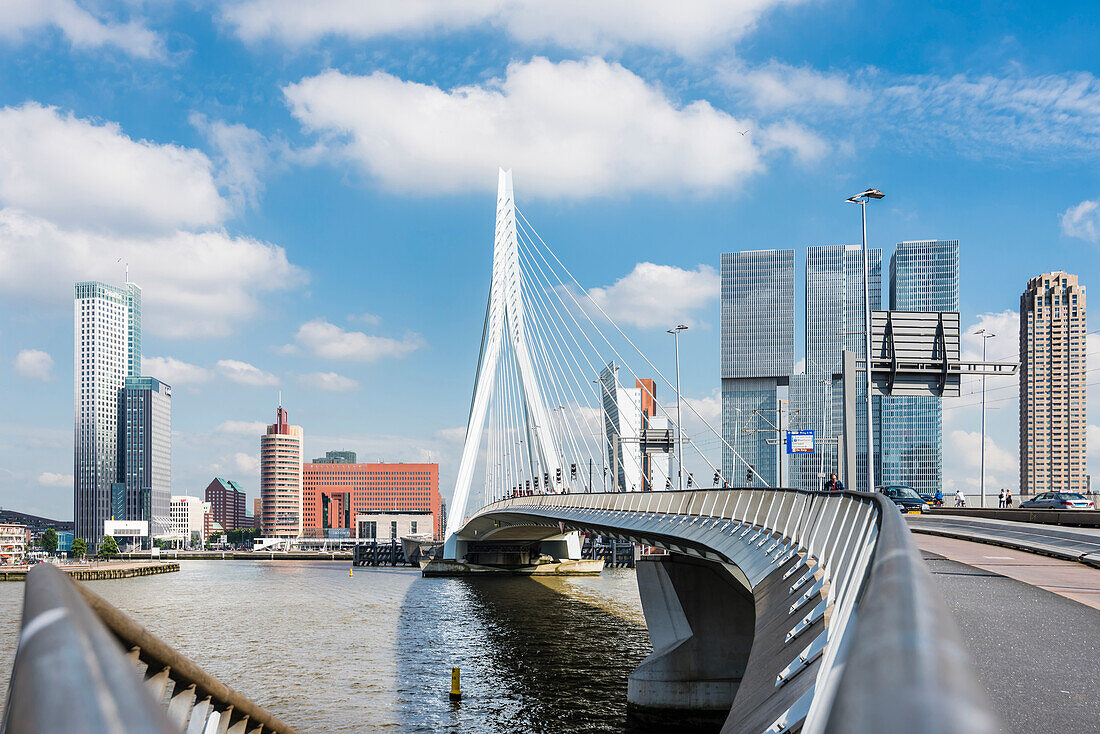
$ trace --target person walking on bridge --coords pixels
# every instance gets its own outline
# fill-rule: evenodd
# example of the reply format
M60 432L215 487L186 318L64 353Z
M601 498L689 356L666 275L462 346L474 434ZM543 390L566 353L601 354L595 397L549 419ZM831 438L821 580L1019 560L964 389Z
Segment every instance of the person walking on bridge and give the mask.
M1006 492L1003 487L1000 491L998 500L999 502L999 508L1004 508L1006 499Z
M832 473L829 480L825 486L825 491L843 491L844 487L843 483L838 478L836 473Z
M1005 508L1012 508L1012 494L1010 488L1006 488L1005 493Z
M962 492L961 489L957 489L955 496L955 507L965 507L966 503L965 497Z

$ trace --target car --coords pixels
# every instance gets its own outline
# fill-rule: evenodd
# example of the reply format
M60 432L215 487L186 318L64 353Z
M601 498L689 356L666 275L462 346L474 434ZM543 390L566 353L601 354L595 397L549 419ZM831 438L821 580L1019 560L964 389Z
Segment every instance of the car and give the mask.
M1018 506L1022 509L1094 509L1094 503L1078 493L1068 492L1044 492L1027 501L1023 502Z
M910 514L919 514L929 511L929 505L916 491L906 486L895 485L879 487L878 490L897 505L900 511Z

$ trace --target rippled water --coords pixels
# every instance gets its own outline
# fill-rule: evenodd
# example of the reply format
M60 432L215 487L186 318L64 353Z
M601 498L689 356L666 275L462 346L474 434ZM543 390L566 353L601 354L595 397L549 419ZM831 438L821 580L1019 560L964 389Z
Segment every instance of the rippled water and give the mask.
M358 568L349 579L346 565L332 562L186 561L178 573L131 579L91 582L91 587L228 685L238 689L302 732L626 732L626 677L650 651L633 570L607 570L599 577L534 579L518 577L425 579L415 570ZM4 583L0 585L0 688L5 692L18 630L23 584ZM463 700L455 705L448 701L451 665L462 667Z

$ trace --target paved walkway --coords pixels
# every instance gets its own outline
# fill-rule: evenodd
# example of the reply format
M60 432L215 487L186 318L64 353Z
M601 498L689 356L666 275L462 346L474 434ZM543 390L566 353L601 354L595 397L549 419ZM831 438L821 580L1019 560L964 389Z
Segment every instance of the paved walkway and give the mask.
M1100 567L1100 528L1069 528L1059 526L986 519L922 515L918 516L906 516L909 527L916 533L927 533L980 541L1022 550L1038 552L1073 561L1079 561Z

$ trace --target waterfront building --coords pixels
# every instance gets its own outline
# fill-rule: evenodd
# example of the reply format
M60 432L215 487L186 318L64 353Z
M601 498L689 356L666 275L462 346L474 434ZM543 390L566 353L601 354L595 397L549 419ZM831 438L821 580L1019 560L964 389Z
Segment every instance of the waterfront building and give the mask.
M153 377L127 377L119 398L119 482L115 485L122 488L121 502L114 502L112 520L144 521L152 538L170 532L169 506L171 491L171 387ZM119 503L124 511L117 513Z
M782 401L787 400L790 377L794 371L794 293L795 271L793 250L756 250L721 254L721 354L723 451L722 474L731 485L778 485L782 448L775 442Z
M25 563L25 558L27 538L27 529L25 525L10 523L2 523L0 527L0 565L19 565Z
M302 534L303 490L303 431L301 427L288 424L287 412L279 405L276 423L268 426L266 434L260 438L260 491L262 506L261 532L266 537L284 537L297 538Z
M1076 275L1057 270L1031 279L1020 299L1020 370L1019 389L1020 469L1020 494L1030 494L1046 491L1087 491L1086 436L1086 291Z
M189 545L196 536L201 543L207 536L207 517L210 513L210 505L198 497L190 496L170 496L170 511L171 535L182 540Z
M430 513L433 524L419 532L432 532L436 538L442 538L442 503L438 482L438 463L322 463L310 462L303 466L303 535L307 537L339 537L342 532L355 532L355 517L360 514L384 512L395 513Z
M842 385L839 379L842 350L853 351L859 360L865 356L862 252L858 245L827 245L807 247L805 291L805 371L791 380L791 422L801 430L814 430L817 454L809 455L791 455L790 460L792 485L804 489L820 488L823 484L819 474L836 472L842 476L845 464L838 453L837 438L843 434ZM856 392L860 407L856 412L856 489L867 491L867 468L866 413L863 404L865 386L860 379ZM882 294L882 270L881 249L868 249L868 286L871 310L881 310ZM881 427L881 400L875 396L871 401L875 428ZM876 429L874 439L876 455L880 438ZM822 380L829 380L829 395L822 394L826 387Z
M313 459L311 463L320 464L353 464L357 463L357 456L355 452L349 451L327 451L324 457Z
M388 542L414 535L434 535L434 519L430 512L406 512L397 513L381 512L356 513L355 518L355 538L375 540L379 542Z
M254 498L254 507L252 519L253 523L252 527L257 530L261 530L262 512L262 500L259 498Z
M612 361L599 374L602 409L604 453L605 466L602 470L605 484L610 478L610 491L650 491L655 488L664 489L670 481L675 486L675 479L670 475L669 454L644 454L641 445L642 431L646 429L668 429L668 418L657 414L656 382L648 378L634 379L634 387L628 388L619 382L619 367ZM589 467L562 467L569 474L564 478L569 491L582 491L587 481Z
M246 514L246 500L244 491L236 481L215 477L205 489L205 501L210 504L212 520L227 531L252 527L252 521Z
M141 289L131 282L120 288L98 282L75 283L74 318L74 515L76 536L89 540L94 546L103 535L104 522L112 517L112 484L119 482L119 400L127 378L139 376L141 367Z
M877 478L882 485L906 485L923 494L933 494L942 488L942 399L937 396L883 396L881 400L881 450ZM932 312L951 312L959 310L959 244L957 240L923 240L898 243L890 261L890 310Z

